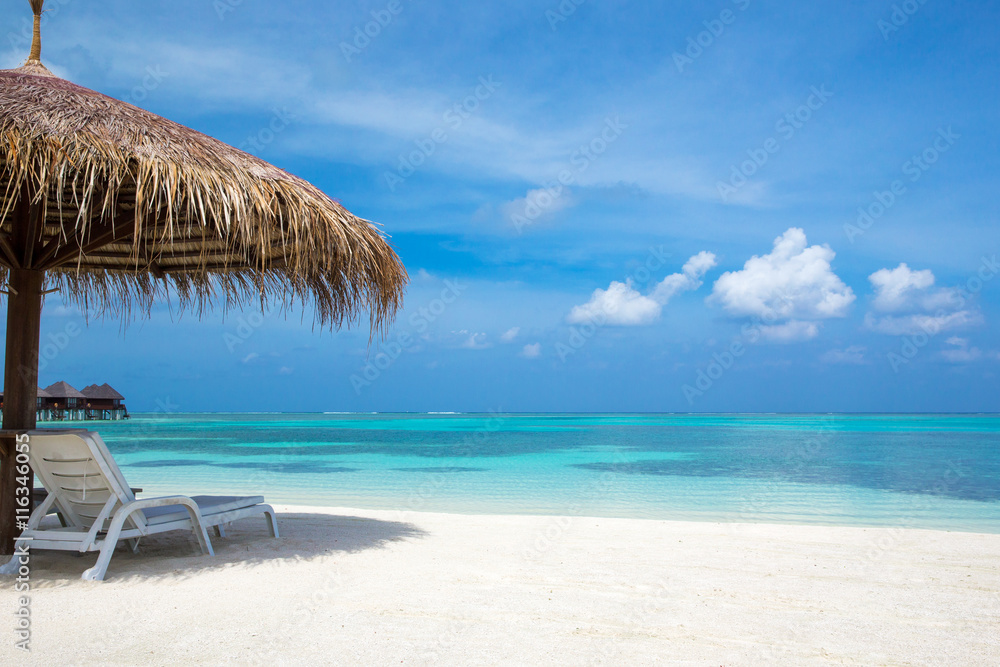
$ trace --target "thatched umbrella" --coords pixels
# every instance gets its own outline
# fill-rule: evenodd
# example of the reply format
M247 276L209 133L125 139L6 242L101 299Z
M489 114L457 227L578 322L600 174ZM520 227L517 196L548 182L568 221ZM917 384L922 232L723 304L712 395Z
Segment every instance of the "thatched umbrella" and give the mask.
M9 464L13 443L11 432L35 428L40 315L44 293L55 290L86 312L126 317L149 312L156 299L169 296L180 308L202 313L212 306L234 307L297 302L313 308L318 325L336 327L354 322L360 311L368 312L373 332L384 331L398 309L408 278L400 260L374 225L353 215L308 182L212 138L138 108L55 77L40 61L39 23L44 0L29 0L34 14L34 38L30 56L21 68L0 72L0 287L9 295L3 416L7 456L0 463L0 552L9 551L14 533L14 466Z

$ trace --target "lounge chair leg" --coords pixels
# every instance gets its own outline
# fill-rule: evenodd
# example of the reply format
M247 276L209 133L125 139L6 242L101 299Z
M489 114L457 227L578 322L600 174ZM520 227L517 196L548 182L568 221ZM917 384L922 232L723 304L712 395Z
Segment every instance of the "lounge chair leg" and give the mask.
M17 570L17 562L18 558L16 555L11 557L9 561L0 567L0 575L11 575L16 574Z
M214 526L214 531L217 537L221 538L225 538L226 534L224 525L221 524Z
M269 505L264 505L264 513L267 523L270 534L272 538L278 538L279 535L275 512Z
M126 541L130 549L133 554L137 554L139 551L139 538L131 539Z
M202 552L210 556L214 556L214 551L206 529L203 524L194 517L192 517L192 530L202 550Z
M19 556L17 553L18 542L15 542L15 553L8 562L1 566L0 567L0 575L14 575L18 573L20 563L19 562Z
M97 581L102 581L105 575L112 556L117 545L118 537L120 530L111 529L100 550L98 559L94 566L84 571L81 577L82 580ZM114 535L110 534L113 530Z

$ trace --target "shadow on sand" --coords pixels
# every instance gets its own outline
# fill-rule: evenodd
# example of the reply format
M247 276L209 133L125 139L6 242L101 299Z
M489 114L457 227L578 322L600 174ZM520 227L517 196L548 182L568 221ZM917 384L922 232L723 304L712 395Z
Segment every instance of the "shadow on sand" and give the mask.
M177 581L197 577L208 571L236 568L278 567L320 559L332 559L364 551L383 548L390 543L424 538L426 533L412 524L357 516L315 513L279 513L277 517L280 536L277 540L270 537L263 518L254 517L232 523L226 529L226 537L219 537L209 528L209 534L215 553L214 557L202 555L191 531L175 531L142 538L138 554L134 554L121 542L108 567L105 584L158 579ZM92 566L97 558L96 552L82 555L70 552L36 551L31 553L31 588L55 587L90 584L79 579L84 570Z

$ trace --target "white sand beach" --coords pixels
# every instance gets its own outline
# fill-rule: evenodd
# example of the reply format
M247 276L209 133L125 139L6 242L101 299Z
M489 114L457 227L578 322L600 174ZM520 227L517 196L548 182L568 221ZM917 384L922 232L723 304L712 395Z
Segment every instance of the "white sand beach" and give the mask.
M31 575L32 653L16 652L9 632L1 654L22 664L442 664L895 665L1000 665L1000 535L894 529L699 523L570 517L477 516L278 506L282 538L269 539L261 519L234 523L226 539L214 538L215 558L199 556L191 534L173 533L146 539L139 555L118 551L102 584L77 579L95 558L43 551L34 555ZM9 579L0 596L9 623L15 596Z

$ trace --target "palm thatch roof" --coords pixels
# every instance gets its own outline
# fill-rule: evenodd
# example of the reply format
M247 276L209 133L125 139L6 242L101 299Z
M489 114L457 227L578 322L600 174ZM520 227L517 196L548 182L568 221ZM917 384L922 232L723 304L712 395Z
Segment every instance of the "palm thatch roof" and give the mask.
M48 395L48 397L56 399L77 398L85 398L84 394L79 391L64 381L60 381L51 385L44 390Z
M63 297L89 312L128 316L135 308L148 313L155 299L176 295L179 307L200 313L214 305L240 307L255 301L312 304L319 324L335 327L352 323L360 311L368 311L373 330L384 330L401 304L408 276L396 254L374 224L355 216L311 184L236 148L139 108L58 78L45 68L35 47L23 67L0 71L0 286L6 282L7 269L30 268L47 272L46 287L61 289Z
M90 385L79 391L88 399L109 400L123 400L126 398L108 384L105 383L99 386L95 384Z

